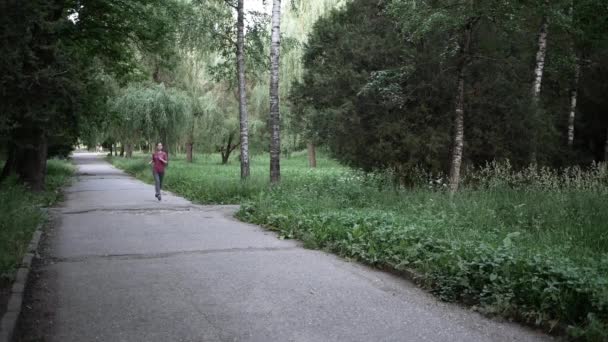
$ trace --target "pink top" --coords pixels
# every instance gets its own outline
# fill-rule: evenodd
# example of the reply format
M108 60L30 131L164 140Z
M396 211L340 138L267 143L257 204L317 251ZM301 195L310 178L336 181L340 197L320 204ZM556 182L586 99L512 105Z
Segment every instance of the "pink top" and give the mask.
M160 159L162 159L168 162L168 155L163 151L157 151L152 155L153 169L155 172L159 173L163 173L167 164L163 163Z

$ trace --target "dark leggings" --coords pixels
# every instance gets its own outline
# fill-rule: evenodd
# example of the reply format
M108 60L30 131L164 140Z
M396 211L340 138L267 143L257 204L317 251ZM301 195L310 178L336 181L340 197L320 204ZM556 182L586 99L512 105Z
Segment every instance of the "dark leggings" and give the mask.
M160 195L161 194L162 184L163 184L164 172L159 172L153 171L153 175L155 180L155 187L156 195Z

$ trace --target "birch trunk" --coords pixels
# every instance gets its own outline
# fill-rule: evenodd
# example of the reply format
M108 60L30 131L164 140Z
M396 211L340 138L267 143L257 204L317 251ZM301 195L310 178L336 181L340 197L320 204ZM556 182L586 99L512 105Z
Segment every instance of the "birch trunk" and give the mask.
M309 167L312 168L316 168L317 164L316 157L316 149L314 144L312 143L308 143L307 145L308 153L308 157Z
M540 100L540 96L546 56L547 47L548 25L548 20L546 16L543 16L538 37L538 47L536 55L534 73L534 78L532 90L532 101L534 105L534 110L537 111ZM531 144L531 152L530 157L531 163L535 164L537 159L537 132L538 127L533 127L532 131L533 133ZM533 120L535 126L537 121L538 120Z
M244 59L244 13L243 4L244 0L238 0L237 7L237 64L238 82L239 104L240 129L241 155L240 159L241 165L241 179L245 179L249 177L250 173L248 142L248 118L246 98L245 60Z
M273 0L270 61L270 131L271 135L270 150L270 182L274 184L279 183L281 178L280 171L280 109L279 86L280 48L280 28L281 0Z
M573 80L570 96L570 110L568 120L568 146L571 147L573 146L574 136L574 125L576 113L577 106L578 92L578 87L580 76L580 71L581 69L578 60L576 61Z
M540 28L538 38L538 48L536 56L534 74L534 81L533 85L532 94L533 101L538 102L540 95L544 70L546 55L547 46L548 26L548 21L546 17L543 17Z
M465 84L465 76L470 58L470 50L473 28L475 21L469 20L464 29L463 36L463 40L460 47L460 60L458 64L458 83L455 104L454 129L453 137L451 163L449 179L449 189L452 194L458 190L460 179L460 173L463 153L464 137L464 114L465 96L464 92Z

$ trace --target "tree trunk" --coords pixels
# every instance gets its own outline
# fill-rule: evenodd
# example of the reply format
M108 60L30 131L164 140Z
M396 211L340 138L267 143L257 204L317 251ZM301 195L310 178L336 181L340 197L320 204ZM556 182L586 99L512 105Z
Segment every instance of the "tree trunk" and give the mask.
M308 159L309 167L312 168L316 168L317 166L316 153L316 149L314 143L313 144L312 142L307 144L308 155Z
M270 131L271 135L270 150L270 182L273 184L279 183L281 178L280 171L280 106L279 89L280 45L280 28L281 0L273 0L270 61Z
M193 161L193 142L189 141L186 145L186 158L188 163L192 163Z
M48 147L46 135L42 129L35 129L27 133L29 135L27 143L20 148L16 157L16 171L22 181L28 184L31 190L38 192L45 190L45 181L47 157Z
M231 154L239 145L239 143L232 145L232 142L234 135L232 132L228 137L228 140L226 146L221 146L220 151L222 159L222 164L224 165L228 163L229 158Z
M238 0L237 5L237 68L238 78L239 100L240 133L241 157L241 179L245 179L249 177L250 171L248 148L248 116L247 109L246 86L245 72L244 47L244 13L243 4L244 0Z
M473 28L478 19L469 19L464 29L463 36L459 51L460 59L458 63L458 83L455 104L454 129L453 134L452 152L449 179L449 189L452 194L458 190L460 179L460 173L463 153L464 139L464 116L465 96L464 92L465 84L465 76L470 60L470 51Z
M532 88L532 101L534 105L535 117L538 111L538 107L540 103L540 96L546 56L547 47L548 25L548 20L546 16L543 16L540 27L538 37L537 50L535 62L533 87ZM540 127L533 127L532 129L531 150L530 159L533 164L535 164L537 160L537 149L538 141L537 143L538 136L537 131ZM537 125L538 120L533 120L533 124Z
M117 144L112 145L114 146L113 148L114 152L114 156L118 156L118 149ZM122 153L120 156L122 157Z
M574 136L574 126L577 106L578 92L578 87L580 76L580 70L581 70L579 62L577 61L574 68L574 72L573 81L570 93L570 111L568 119L568 146L571 147L573 146Z
M222 164L222 165L226 165L228 162L230 155L230 151L221 152Z
M133 146L133 144L131 143L127 143L126 146L126 158L132 158Z
M4 166L0 175L0 183L6 179L7 177L15 172L16 156L16 148L13 146L9 145L7 158L5 162Z
M604 149L604 162L607 162L608 164L608 127L606 130L606 137Z
M537 102L539 100L542 84L546 55L547 47L548 25L548 21L546 15L542 19L541 26L539 30L538 43L535 66L534 73L534 81L532 91L532 95L533 101Z

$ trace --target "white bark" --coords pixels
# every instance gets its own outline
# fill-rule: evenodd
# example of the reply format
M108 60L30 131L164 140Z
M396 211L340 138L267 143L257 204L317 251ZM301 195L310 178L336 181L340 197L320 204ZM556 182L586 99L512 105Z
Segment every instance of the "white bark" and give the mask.
M547 47L548 25L548 21L546 17L543 17L541 25L539 32L538 41L538 48L536 58L534 73L534 81L532 91L533 100L536 102L539 100L542 84L546 55Z
M570 110L568 120L568 146L572 147L574 139L574 126L577 106L578 92L578 85L580 77L580 65L577 60L575 66L574 75L570 97Z
M548 25L548 20L546 16L543 16L539 31L535 64L534 73L534 80L532 90L532 100L535 105L535 110L537 110L537 106L540 101L540 96L546 56L547 47ZM533 127L533 134L531 144L531 151L530 160L532 164L536 164L537 156L537 135L536 133L537 127Z
M280 180L280 109L279 86L280 49L280 28L281 0L273 0L270 61L270 131L271 135L270 150L270 179L271 183L278 183Z
M241 164L241 179L245 179L249 177L250 173L248 143L248 115L247 108L246 85L245 71L244 48L244 13L243 4L244 0L238 0L237 7L237 64L238 82L239 104L240 133L241 149L241 154L240 158Z
M453 137L451 165L449 179L449 189L452 194L458 190L460 179L460 173L463 153L464 141L464 105L465 101L464 88L465 84L464 79L470 56L470 49L473 27L475 22L468 22L464 29L463 36L463 41L460 47L460 59L458 69L458 84L455 103L454 130Z

